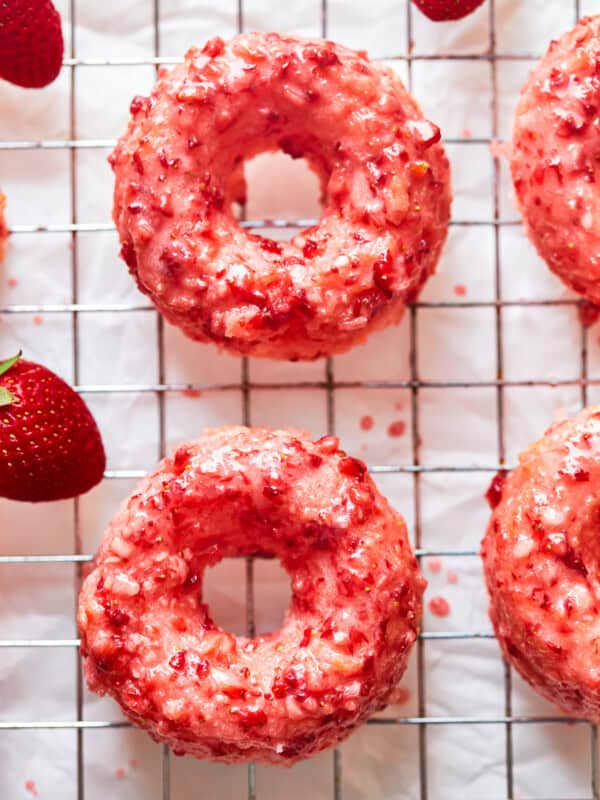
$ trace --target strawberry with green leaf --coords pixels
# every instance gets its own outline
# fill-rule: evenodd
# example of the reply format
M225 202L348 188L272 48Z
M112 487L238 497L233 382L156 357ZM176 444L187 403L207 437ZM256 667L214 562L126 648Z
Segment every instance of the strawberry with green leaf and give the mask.
M86 492L102 480L106 462L105 453L98 428L87 406L78 394L58 376L43 366L22 359L20 354L0 363L0 497L31 502L50 501L73 497Z

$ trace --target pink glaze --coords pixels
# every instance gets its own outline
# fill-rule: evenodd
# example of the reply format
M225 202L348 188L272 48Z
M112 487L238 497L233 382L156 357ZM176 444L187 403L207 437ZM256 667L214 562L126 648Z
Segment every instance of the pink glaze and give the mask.
M598 192L600 137L598 110L600 99L600 16L583 18L576 27L551 44L548 52L535 68L522 92L515 123L512 162L513 181L529 235L541 256L564 283L593 302L600 303L600 196Z
M396 438L400 437L405 434L406 426L405 421L399 420L391 423L388 427L387 433L389 437Z
M596 323L600 314L600 306L597 305L588 301L583 301L578 308L578 313L581 324L585 327L590 327Z
M403 705L407 703L410 698L410 693L409 689L403 686L397 686L392 692L389 699L389 705Z
M427 603L428 610L434 615L440 617L447 617L450 613L450 606L448 601L443 596L434 596Z
M360 421L360 429L366 432L371 431L374 426L374 418L370 415L364 415Z
M496 140L492 140L490 143L490 151L493 158L501 160L505 159L510 161L513 151L513 146L511 142L504 142Z
M454 570L448 570L447 575L447 583L453 585L457 584L459 579L458 573Z
M6 196L0 192L0 264L4 261L6 253L7 245L9 234L5 218Z
M131 105L132 120L110 159L115 172L114 217L122 245L122 254L143 293L147 293L166 318L195 340L212 342L235 353L295 360L342 352L365 339L371 331L397 322L435 268L447 231L450 208L449 168L437 127L423 118L419 107L390 68L369 61L366 55L320 39L312 41L273 33L248 33L224 43L219 37L187 52L184 64L162 71L150 97L135 97ZM324 214L319 224L282 243L245 232L232 216L231 202L244 200L243 162L261 153L280 149L295 158L304 157L321 179Z
M554 424L541 439L522 453L517 467L494 492L495 506L482 546L485 576L490 597L490 616L505 657L539 693L569 713L594 720L600 719L599 615L600 573L600 554L598 532L600 517L600 407L591 407L572 419Z
M403 674L419 627L424 583L408 541L405 523L376 489L363 463L339 450L337 438L329 436L313 443L303 434L263 429L223 428L181 446L141 483L110 525L80 594L78 614L87 683L94 692L113 695L132 722L146 729L155 740L168 743L176 753L229 762L254 760L287 765L337 743L384 705ZM254 554L279 558L292 579L292 603L280 631L252 639L234 636L215 625L202 601L202 574L223 558Z

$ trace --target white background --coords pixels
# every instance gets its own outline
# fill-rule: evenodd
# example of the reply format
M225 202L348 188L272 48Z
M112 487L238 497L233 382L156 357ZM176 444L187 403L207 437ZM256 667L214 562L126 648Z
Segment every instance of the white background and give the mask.
M159 382L156 317L118 259L116 235L112 231L77 234L75 287L70 233L14 234L0 276L0 307L82 303L76 328L70 311L2 313L0 341L4 357L20 347L73 382L76 377L103 431L110 471L145 470L155 466L160 452L158 394L143 390ZM491 100L496 76L499 139L508 139L516 98L533 60L497 60L472 58L490 51L490 7L489 3L461 22L434 25L412 9L414 55L460 55L459 60L414 60L411 85L424 110L453 142L447 148L453 169L454 220L486 223L494 218ZM434 385L418 390L418 425L424 466L492 466L498 463L495 311L490 307L419 308L416 319L418 377ZM574 413L581 403L581 328L575 306L510 306L501 313L505 381L564 381L562 385L505 386L503 430L507 463L563 409ZM334 391L335 428L347 449L375 466L413 464L411 394L409 388L351 387L352 382L410 381L408 316L400 326L372 337L367 345L333 361L333 380L347 385ZM124 128L131 96L152 86L154 67L79 65L75 77L75 128L70 127L70 68L44 92L27 92L0 82L0 140L114 139ZM0 150L0 183L7 196L9 225L110 222L112 178L104 149L80 149L72 166L69 150ZM169 390L164 395L166 447L211 425L238 423L244 418L240 360L191 342L167 325L164 335L164 382L204 386L200 398ZM502 718L506 714L502 662L493 639L426 641L421 694L430 717ZM430 800L499 800L507 796L504 725L429 725L424 750ZM521 800L590 798L590 728L586 725L514 725L514 794ZM75 573L73 564L0 565L0 639L74 639ZM0 648L0 722L76 720L76 656L73 648ZM341 799L346 800L401 800L420 797L418 727L365 726L341 746ZM111 729L83 732L85 800L161 800L161 750L139 731ZM0 799L30 798L24 781L33 779L42 800L74 800L77 796L77 739L75 731L0 731ZM482 497L493 472L441 472L420 477L421 546L430 549L477 549L489 514ZM296 365L250 360L250 423L294 426L322 435L327 429L326 363ZM153 55L153 3L148 0L76 0L75 57L145 59ZM420 297L423 302L492 302L495 296L495 232L492 224L453 226L437 273ZM388 59L407 80L407 0L328 0L328 37ZM74 502L32 507L0 501L0 553L5 554L69 554L77 548ZM574 23L574 3L567 0L497 0L494 11L497 53L541 55L550 39ZM423 567L430 584L427 597L442 594L452 607L445 620L425 612L424 631L490 632L478 557L443 558L440 574ZM315 182L302 167L282 157L251 164L249 218L318 215ZM233 1L160 0L160 54L180 57L188 45L237 31L237 4ZM502 225L497 236L502 300L561 300L571 297L538 259L518 226ZM171 758L172 800L246 798L248 769ZM290 770L257 766L257 797L322 800L333 798L333 755L327 752ZM321 0L286 3L244 0L245 27L318 36L321 30ZM93 552L111 515L136 483L133 479L111 478L83 499L78 509L81 552ZM231 561L210 576L206 591L219 622L233 630L244 630L244 563ZM277 565L259 562L256 567L257 620L262 629L274 628L281 619L290 589ZM398 473L378 477L378 482L415 531L414 476ZM558 713L513 676L513 714L554 716ZM389 709L385 716L417 716L419 694L415 658L403 683L410 691L409 703ZM84 694L84 720L120 720L116 705ZM501 160L499 205L501 221L517 221L505 160ZM586 369L592 381L600 378L599 329L589 330ZM140 307L126 312L85 312L85 306L111 304ZM403 437L389 438L387 425L402 419L408 428ZM581 13L600 12L600 0L581 0ZM59 2L69 42L69 3ZM439 387L442 382L486 383L475 387ZM368 413L375 427L366 434L358 423ZM457 570L458 584L447 585L448 569ZM600 398L595 383L588 391L590 403ZM78 188L72 204L71 170Z

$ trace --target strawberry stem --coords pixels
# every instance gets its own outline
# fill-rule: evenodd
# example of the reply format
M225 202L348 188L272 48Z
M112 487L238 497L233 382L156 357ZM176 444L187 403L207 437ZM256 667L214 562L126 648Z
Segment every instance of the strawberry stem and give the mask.
M20 350L16 355L0 363L0 376L4 375L22 356L22 351Z

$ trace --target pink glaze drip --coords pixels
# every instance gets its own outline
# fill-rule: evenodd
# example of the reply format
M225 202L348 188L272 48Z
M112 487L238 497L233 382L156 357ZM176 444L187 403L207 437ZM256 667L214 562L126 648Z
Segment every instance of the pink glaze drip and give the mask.
M435 574L440 573L442 568L442 563L440 557L431 557L426 560L426 565L429 571Z
M404 435L406 429L406 425L404 421L399 420L393 422L389 425L387 430L388 436L392 438L396 438L400 437Z
M453 585L457 584L459 580L459 578L458 573L454 570L448 570L447 575L447 583Z
M389 701L389 705L405 705L410 700L411 694L409 689L403 686L397 686L392 692Z
M374 425L374 420L372 416L368 415L364 415L360 420L360 426L361 430L367 432L373 429Z
M600 306L585 300L578 308L578 313L581 324L587 328L596 323L600 314Z
M450 613L450 605L446 598L439 596L434 596L428 601L427 606L428 610L434 615L440 617L447 617Z

